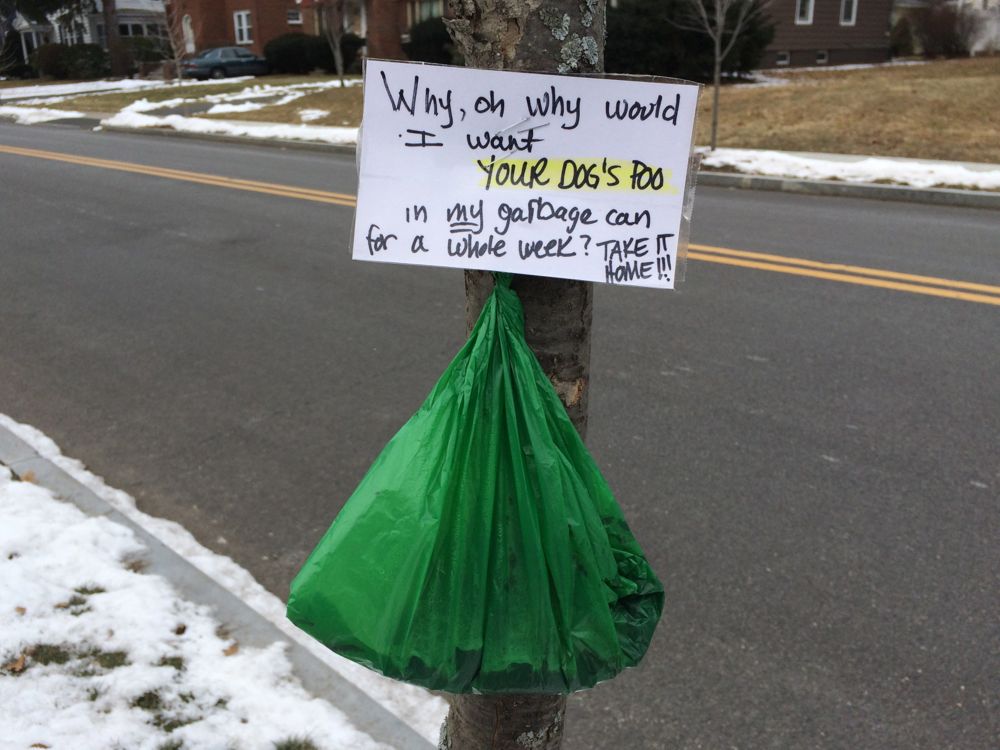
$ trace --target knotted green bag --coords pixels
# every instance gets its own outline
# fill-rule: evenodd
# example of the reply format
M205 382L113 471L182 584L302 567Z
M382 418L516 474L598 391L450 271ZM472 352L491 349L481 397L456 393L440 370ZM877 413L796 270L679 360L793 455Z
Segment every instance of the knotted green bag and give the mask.
M453 693L568 692L590 687L637 663L646 650L660 615L664 591L631 533L614 498L524 338L523 311L507 274L496 274L496 286L468 340L421 407L385 447L292 583L287 612L292 622L334 651L389 677Z

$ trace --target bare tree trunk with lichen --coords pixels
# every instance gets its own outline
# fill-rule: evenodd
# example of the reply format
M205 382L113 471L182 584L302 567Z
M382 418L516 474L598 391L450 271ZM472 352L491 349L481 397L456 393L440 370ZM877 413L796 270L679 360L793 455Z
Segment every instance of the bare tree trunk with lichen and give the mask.
M467 67L507 70L564 73L603 73L606 22L606 0L449 0L452 19L445 21ZM527 340L559 395L579 433L586 435L592 305L591 283L519 275L512 284L524 307ZM521 694L513 695L450 695L450 710L442 729L439 750L555 750L561 746L566 702L565 695ZM489 273L470 271L465 274L467 324L470 331L493 285Z

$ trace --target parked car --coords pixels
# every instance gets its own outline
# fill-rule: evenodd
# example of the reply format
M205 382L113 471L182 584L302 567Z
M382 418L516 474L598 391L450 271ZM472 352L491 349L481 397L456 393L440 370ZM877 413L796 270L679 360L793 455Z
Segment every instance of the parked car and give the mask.
M205 79L210 78L217 79L231 76L264 75L268 73L268 65L266 60L241 47L219 47L205 50L181 63L181 75L188 78Z

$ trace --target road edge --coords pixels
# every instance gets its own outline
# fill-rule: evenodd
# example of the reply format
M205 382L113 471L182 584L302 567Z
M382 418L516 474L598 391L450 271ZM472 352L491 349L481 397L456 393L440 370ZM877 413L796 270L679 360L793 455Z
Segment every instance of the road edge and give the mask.
M699 186L763 190L818 196L852 197L866 199L1000 210L1000 192L969 190L950 188L920 188L903 185L847 182L827 180L811 180L728 172L700 170L696 179ZM100 126L103 131L118 133L155 135L297 150L306 150L353 155L357 149L355 145L342 145L290 140L180 131L164 128L133 128L114 126Z
M698 173L698 185L736 189L755 189L818 196L852 197L878 200L1000 210L1000 193L995 192L946 188L920 188L903 185L868 183L856 183L826 180L810 180L727 172L703 171Z
M175 552L154 535L35 451L31 446L4 426L0 424L0 461L20 476L33 472L37 484L51 491L57 498L70 502L89 516L101 516L129 528L146 548L148 565L144 572L162 576L184 597L212 608L215 615L243 645L261 648L280 642L286 644L285 653L303 687L313 695L324 699L347 716L353 725L376 741L401 750L428 750L434 746L406 723L348 680L321 661L302 645L290 639L274 624L216 581Z

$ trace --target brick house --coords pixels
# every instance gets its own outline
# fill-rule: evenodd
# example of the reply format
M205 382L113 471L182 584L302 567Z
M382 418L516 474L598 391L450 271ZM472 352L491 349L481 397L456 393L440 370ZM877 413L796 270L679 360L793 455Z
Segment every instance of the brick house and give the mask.
M889 42L890 22L893 0L773 0L768 7L768 13L776 26L774 39L768 48L761 63L762 67L834 65L883 62L890 59Z
M316 15L312 8L294 0L167 0L167 15L181 26L187 52L195 52L214 47L240 45L261 56L265 45L271 39L287 33L298 32L313 34L317 33Z

